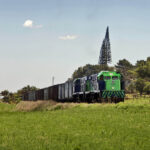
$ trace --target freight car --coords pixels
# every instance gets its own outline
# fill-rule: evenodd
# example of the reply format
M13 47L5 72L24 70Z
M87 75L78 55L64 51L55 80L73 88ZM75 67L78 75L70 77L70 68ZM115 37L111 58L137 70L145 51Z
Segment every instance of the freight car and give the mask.
M42 89L35 91L31 91L23 95L23 100L49 100L51 99L56 101L67 102L113 102L117 102L124 101L125 94L124 89L124 83L120 74L114 71L101 71L100 73L75 79L74 81L68 81L64 83L52 86Z

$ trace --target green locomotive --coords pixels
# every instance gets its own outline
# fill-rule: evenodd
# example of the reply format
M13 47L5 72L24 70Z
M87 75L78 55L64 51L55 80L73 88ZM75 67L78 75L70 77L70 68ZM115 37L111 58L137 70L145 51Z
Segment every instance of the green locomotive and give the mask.
M86 99L86 101L99 101L108 102L106 101L113 102L117 102L124 101L125 94L124 89L124 83L122 80L122 76L118 73L114 71L101 71L100 73L96 74L86 77L75 79L73 83L73 95L74 99L78 99L81 101Z

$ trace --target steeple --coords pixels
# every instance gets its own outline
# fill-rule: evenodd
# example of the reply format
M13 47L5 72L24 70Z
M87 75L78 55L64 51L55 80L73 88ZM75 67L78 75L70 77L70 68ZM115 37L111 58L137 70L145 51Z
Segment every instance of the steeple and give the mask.
M111 63L111 51L110 47L109 32L109 27L107 27L105 37L102 44L100 52L98 64L103 65L108 65L106 64Z
M105 39L109 39L109 27L107 26L105 37Z

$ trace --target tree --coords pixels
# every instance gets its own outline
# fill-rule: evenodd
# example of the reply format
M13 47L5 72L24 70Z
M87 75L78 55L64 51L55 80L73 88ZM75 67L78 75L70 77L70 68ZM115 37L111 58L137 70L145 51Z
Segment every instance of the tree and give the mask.
M128 87L127 91L130 93L134 93L135 91L135 84L136 83L132 82L131 83Z
M113 67L109 67L106 65L92 65L88 64L82 67L80 67L76 70L74 72L72 76L73 79L78 78L80 78L84 76L87 76L98 73L103 70L113 71L115 69Z
M148 78L149 81L150 79L150 63L149 56L147 60L148 61L145 61L147 62L142 65L138 65L138 66L136 70L136 71L138 75L138 77L143 78Z
M23 94L27 92L32 91L38 90L39 89L34 86L26 85L28 86L26 86L14 93L10 92L7 90L2 91L1 94L3 96L3 100L4 102L13 103L17 103L22 100L22 98Z
M1 94L3 97L3 101L8 102L9 100L9 91L7 90L5 90L1 92Z
M25 93L29 92L30 91L34 91L38 90L38 88L34 86L26 85L28 86L26 86L16 92L21 95L23 95Z
M9 95L9 91L7 90L5 90L1 92L1 95L4 96L8 96Z
M122 68L129 69L133 68L133 66L128 60L124 59L121 60L120 59L116 66L118 68Z
M146 82L144 89L144 93L145 92L148 94L150 94L150 82Z
M3 97L3 101L5 102L9 102L10 98L13 94L7 90L5 90L1 92L1 94Z
M143 66L147 63L146 62L145 60L140 60L136 62L136 66L138 67Z
M138 78L135 84L136 85L136 89L140 94L141 96L143 94L144 90L144 88L146 84L144 79L139 78L139 80Z
M150 57L147 57L147 62L150 62Z

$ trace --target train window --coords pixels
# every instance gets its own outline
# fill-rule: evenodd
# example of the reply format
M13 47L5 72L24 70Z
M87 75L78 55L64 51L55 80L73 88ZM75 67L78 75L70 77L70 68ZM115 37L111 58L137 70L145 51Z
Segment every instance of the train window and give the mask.
M77 79L75 82L76 85L80 85L80 79Z
M105 76L105 80L110 80L112 78L109 76Z
M113 76L112 79L114 80L118 80L118 76Z

